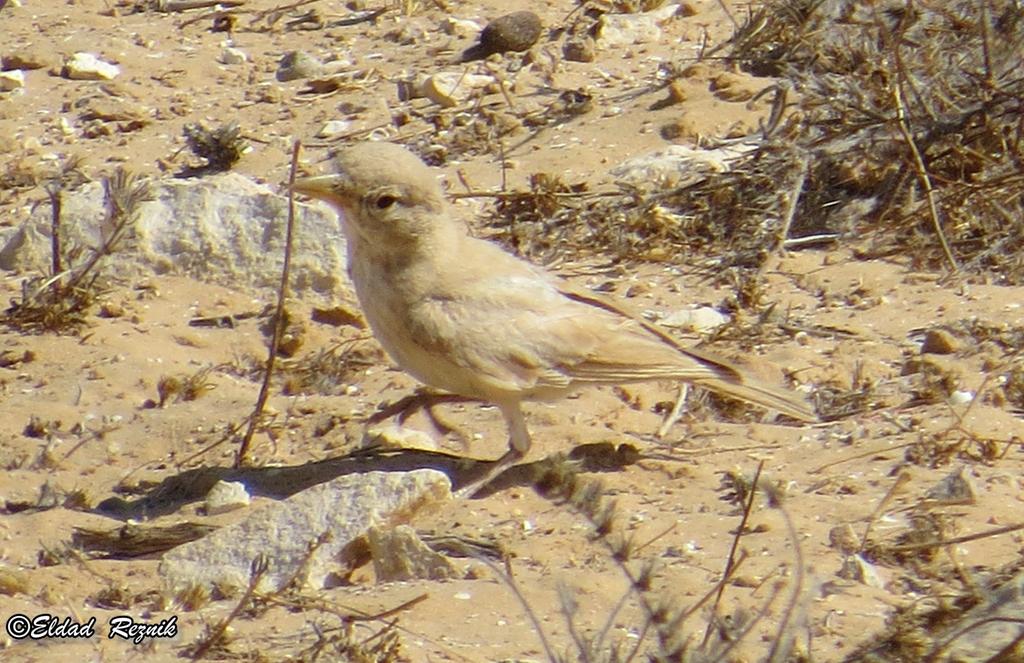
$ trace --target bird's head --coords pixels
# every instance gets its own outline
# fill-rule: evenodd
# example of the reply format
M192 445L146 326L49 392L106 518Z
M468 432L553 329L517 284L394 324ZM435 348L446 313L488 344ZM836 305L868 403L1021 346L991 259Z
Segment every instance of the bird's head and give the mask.
M350 242L362 241L372 246L399 245L428 241L451 223L442 191L434 173L416 156L405 148L395 144L382 142L365 142L341 150L333 155L334 173L296 179L291 188L295 192L325 201L337 210L343 221L343 227Z

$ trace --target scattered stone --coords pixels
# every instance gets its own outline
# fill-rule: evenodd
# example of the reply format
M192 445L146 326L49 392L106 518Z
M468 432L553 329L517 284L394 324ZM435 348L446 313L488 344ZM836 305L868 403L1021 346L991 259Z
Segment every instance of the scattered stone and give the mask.
M218 58L218 61L226 65L236 65L243 64L248 61L248 56L243 50L230 46L222 49L222 50Z
M120 68L116 65L104 61L94 54L85 52L78 52L66 60L61 71L63 77L74 80L112 80L120 74Z
M765 87L764 79L757 79L728 71L720 73L711 80L710 89L716 98L731 102L745 102L751 99Z
M396 527L386 527L372 526L367 531L367 538L373 563L375 575L378 582L399 582L419 579L434 580L443 580L456 578L461 576L448 558L436 552L423 543L413 528L407 525L400 525Z
M629 159L612 169L610 173L619 180L638 186L685 186L701 181L709 174L728 171L731 161L756 148L755 144L736 143L726 147L709 150L705 150L684 145L674 145Z
M154 183L155 199L141 204L133 243L116 253L120 269L132 268L145 273L175 273L214 283L276 289L279 283L288 205L286 197L237 173L224 173L197 179L171 179ZM343 275L346 271L345 242L338 234L336 216L324 206L298 205L292 260L292 288L297 297L309 292L321 293L331 301L345 301L349 287ZM15 227L0 227L0 270L39 271L50 265L50 211L41 205L25 222ZM100 245L105 208L102 182L95 182L64 192L62 214L68 242L84 246Z
M257 591L278 591L296 579L299 587L322 588L334 578L348 574L356 542L373 526L392 527L407 520L419 509L451 498L450 484L446 474L433 470L417 470L405 473L374 472L343 476L300 492L287 499L257 510L243 521L220 529L201 539L178 547L166 553L159 566L159 572L176 591L186 587L219 584L244 588L249 582L251 564L259 555L268 561L268 568L257 587Z
M275 76L278 81L284 82L320 77L324 72L324 66L322 62L313 56L302 51L291 51L284 54L279 62L278 68Z
M604 48L656 42L662 37L660 25L676 15L680 5L671 4L659 9L638 14L602 14L598 21L597 32L597 43Z
M85 122L115 123L118 132L131 132L142 128L150 123L149 113L144 107L137 103L129 100L104 94L87 97L76 101L72 106L79 111L78 119Z
M351 122L344 120L332 120L325 123L323 127L317 132L316 137L327 139L341 135L348 132L351 127Z
M679 310L669 314L660 320L661 325L694 331L701 333L709 331L728 323L731 318L713 308L707 306Z
M364 434L363 447L377 446L398 449L419 449L433 451L438 451L437 441L428 434L422 431L393 424L368 428Z
M568 38L563 45L563 56L566 61L581 62L587 63L593 62L596 56L596 48L594 40L590 37L586 35Z
M955 390L950 395L948 400L951 405L960 407L969 405L975 399L975 393L968 390Z
M921 354L954 354L959 348L959 344L956 338L949 331L942 329L931 329L926 332L921 348Z
M438 72L423 79L417 86L419 94L444 107L453 107L470 98L475 91L481 90L497 82L493 76L460 72Z
M884 588L884 581L879 571L875 566L868 562L860 555L857 554L846 557L841 568L837 574L840 578L856 581L871 587L880 588Z
M107 301L100 304L98 315L102 318L113 319L123 317L125 313L124 307L121 303Z
M23 71L19 70L14 70L10 71L4 71L0 72L0 91L12 91L24 88L25 84L25 76Z
M926 493L926 500L930 503L941 506L958 505L972 505L976 503L976 491L970 479L964 475L965 468L962 466L942 479Z
M315 307L312 309L311 320L318 323L325 324L337 327L346 326L350 326L360 329L366 329L367 325L361 314L355 309L348 306L341 305L328 308L323 308Z
M849 523L831 528L829 534L830 546L845 556L850 556L859 552L862 546L860 538Z
M481 28L479 24L473 21L465 19L460 19L449 16L441 20L439 27L443 33L452 36L467 37L479 34L481 32Z
M526 51L537 42L542 31L542 24L539 17L531 11L520 11L501 16L489 23L480 33L479 42L462 53L462 62L483 59L493 54Z
M16 53L11 53L0 56L0 69L5 70L34 70L47 68L56 64L56 60L52 52L41 48L29 47Z
M250 505L251 498L244 484L240 482L228 482L223 480L218 482L207 492L205 503L205 510L207 515L216 515L236 510Z

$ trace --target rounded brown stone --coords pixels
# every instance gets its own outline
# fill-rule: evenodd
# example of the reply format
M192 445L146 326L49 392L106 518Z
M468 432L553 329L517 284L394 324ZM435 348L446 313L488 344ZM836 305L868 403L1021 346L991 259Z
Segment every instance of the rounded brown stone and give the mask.
M463 61L482 59L496 53L525 51L535 44L539 38L542 30L542 25L539 17L531 11L519 11L499 17L488 24L481 32L478 43L465 51L462 56Z

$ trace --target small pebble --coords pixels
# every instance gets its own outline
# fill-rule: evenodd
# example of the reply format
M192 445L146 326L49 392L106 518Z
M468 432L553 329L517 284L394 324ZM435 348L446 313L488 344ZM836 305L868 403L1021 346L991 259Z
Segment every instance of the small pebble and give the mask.
M310 78L314 78L321 75L324 70L324 65L316 58L302 51L290 51L281 57L276 74L276 79L281 82L285 82Z
M66 60L61 72L63 77L74 80L111 80L120 74L120 68L116 65L104 61L92 53L78 52Z
M236 65L244 63L249 59L245 52L240 49L233 47L227 47L222 50L218 59L222 64L229 65Z
M566 61L581 62L587 63L593 62L596 56L595 51L595 42L591 37L586 36L567 39L563 46L563 56Z
M11 91L23 88L25 85L25 76L23 71L19 70L14 70L10 71L4 71L0 72L0 91Z
M958 348L958 343L955 337L948 331L941 329L932 329L927 331L921 349L921 354L952 354L956 352Z

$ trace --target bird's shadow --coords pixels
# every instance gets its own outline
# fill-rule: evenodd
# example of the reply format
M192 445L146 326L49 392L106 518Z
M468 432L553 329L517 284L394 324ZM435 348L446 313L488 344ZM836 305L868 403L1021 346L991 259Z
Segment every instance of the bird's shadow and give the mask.
M134 499L111 497L98 504L92 512L119 520L143 520L173 513L188 504L203 500L214 485L220 481L243 483L250 495L281 500L313 486L341 476L375 471L406 472L418 469L434 469L447 475L455 492L489 475L497 461L477 460L429 450L370 447L340 456L300 465L264 467L204 467L188 470L166 478L143 495ZM553 466L569 463L572 469L580 471L618 471L640 459L640 454L629 444L600 443L577 446L567 454L556 454L537 461L512 465L482 485L472 494L472 498L481 498L513 487L536 485Z

